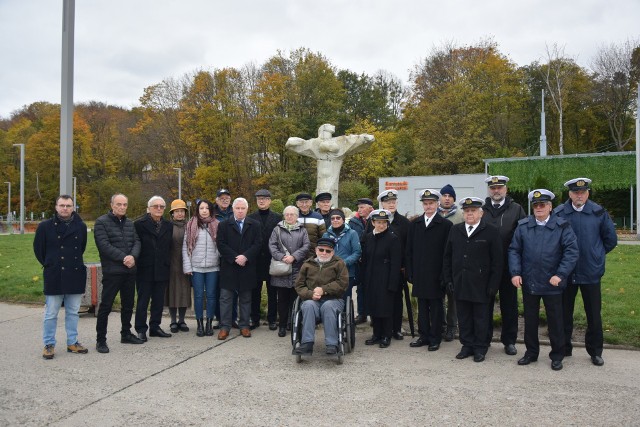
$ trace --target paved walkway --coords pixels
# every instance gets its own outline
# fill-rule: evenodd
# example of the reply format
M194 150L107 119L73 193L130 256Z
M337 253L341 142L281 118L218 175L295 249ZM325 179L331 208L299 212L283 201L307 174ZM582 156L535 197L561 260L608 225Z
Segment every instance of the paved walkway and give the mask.
M522 368L516 364L517 357L505 356L499 343L492 346L484 363L454 359L460 343L444 343L438 352L408 348L409 339L394 341L389 349L363 346L371 330L367 326L358 331L356 348L339 367L324 351L320 330L315 355L297 365L291 355L290 338L279 338L265 327L258 328L251 339L238 338L236 329L227 341L196 337L195 332L179 333L168 339L152 338L145 345L124 345L119 343L119 312L110 316L108 342L112 353L100 354L95 351L95 317L83 316L79 323L80 341L91 349L88 355L78 355L65 352L64 326L61 312L57 338L59 342L55 359L45 361L41 356L41 332L42 308L0 303L0 425L108 426L143 425L295 426L300 425L328 426L507 425L548 425L605 426L638 425L640 418L640 351L605 350L603 367L593 367L583 348L575 348L573 357L565 359L563 371L552 372L545 347L538 362ZM519 344L518 351L521 356L525 347Z

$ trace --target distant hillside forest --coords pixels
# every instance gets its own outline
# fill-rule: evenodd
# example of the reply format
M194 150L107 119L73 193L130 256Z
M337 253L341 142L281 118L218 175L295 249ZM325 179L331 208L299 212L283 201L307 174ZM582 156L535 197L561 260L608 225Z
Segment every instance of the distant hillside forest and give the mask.
M285 143L291 135L307 139L317 136L318 127L325 123L335 124L337 134L370 133L377 139L369 150L347 158L341 172L341 201L348 207L359 197L377 195L377 177L482 172L484 158L538 155L542 93L544 89L548 154L588 153L635 150L635 102L640 74L640 44L636 41L601 47L588 69L578 65L555 45L547 48L545 60L519 67L490 40L467 46L445 44L434 49L413 68L407 85L384 70L370 76L336 68L325 55L302 48L288 53L278 52L261 65L249 64L239 69L196 70L181 77L171 77L141 90L140 107L126 109L94 102L74 106L74 168L80 213L89 220L107 211L110 194L121 191L129 196L131 216L142 214L147 198L156 193L170 200L178 196L177 168L181 168L183 198L190 201L198 197L213 199L218 188L229 188L233 196L250 196L264 186L286 205L298 191L315 191L315 162L285 149ZM11 144L26 144L26 211L52 213L59 186L60 105L37 101L13 113L9 119L0 121L0 168L3 180L12 182L12 211L19 201L19 150ZM0 190L0 212L6 212L7 185Z

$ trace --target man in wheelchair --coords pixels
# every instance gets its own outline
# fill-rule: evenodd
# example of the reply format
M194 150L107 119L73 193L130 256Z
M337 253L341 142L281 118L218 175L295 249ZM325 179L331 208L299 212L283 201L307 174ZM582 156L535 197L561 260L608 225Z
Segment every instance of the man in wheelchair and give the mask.
M320 320L324 326L326 354L337 354L340 338L338 327L338 315L346 307L342 296L348 287L349 281L348 269L344 261L334 254L335 240L331 238L320 238L315 249L315 256L308 259L303 263L295 284L296 291L302 301L300 310L302 314L302 326L301 343L293 352L299 355L311 355L313 351L316 324Z

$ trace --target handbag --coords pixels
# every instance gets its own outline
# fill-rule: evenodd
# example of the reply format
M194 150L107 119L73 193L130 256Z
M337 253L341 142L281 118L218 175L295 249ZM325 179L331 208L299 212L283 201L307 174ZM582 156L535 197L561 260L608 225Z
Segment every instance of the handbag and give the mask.
M273 276L284 276L288 275L292 273L292 265L285 262L276 260L272 257L269 268L269 274ZM280 235L280 229L277 225L276 231L278 238L278 240L284 251L286 256L290 255L288 251L282 242Z

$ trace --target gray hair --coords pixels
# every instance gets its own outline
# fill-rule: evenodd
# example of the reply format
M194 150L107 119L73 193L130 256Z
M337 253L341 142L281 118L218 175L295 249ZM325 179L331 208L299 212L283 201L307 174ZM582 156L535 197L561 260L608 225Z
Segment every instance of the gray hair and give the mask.
M296 213L296 215L299 215L299 211L297 207L290 205L286 207L285 207L283 211L283 215L285 215L288 210Z
M147 207L151 207L154 201L158 200L162 201L163 204L166 205L166 203L164 199L160 196L155 195L151 197L147 203Z
M234 200L232 204L232 208L236 206L239 203L244 203L247 207L248 209L249 204L247 200L245 198L239 197L235 199Z
M111 203L112 204L114 203L114 199L119 196L122 196L126 198L128 203L128 197L122 193L116 193L111 196L110 204Z

